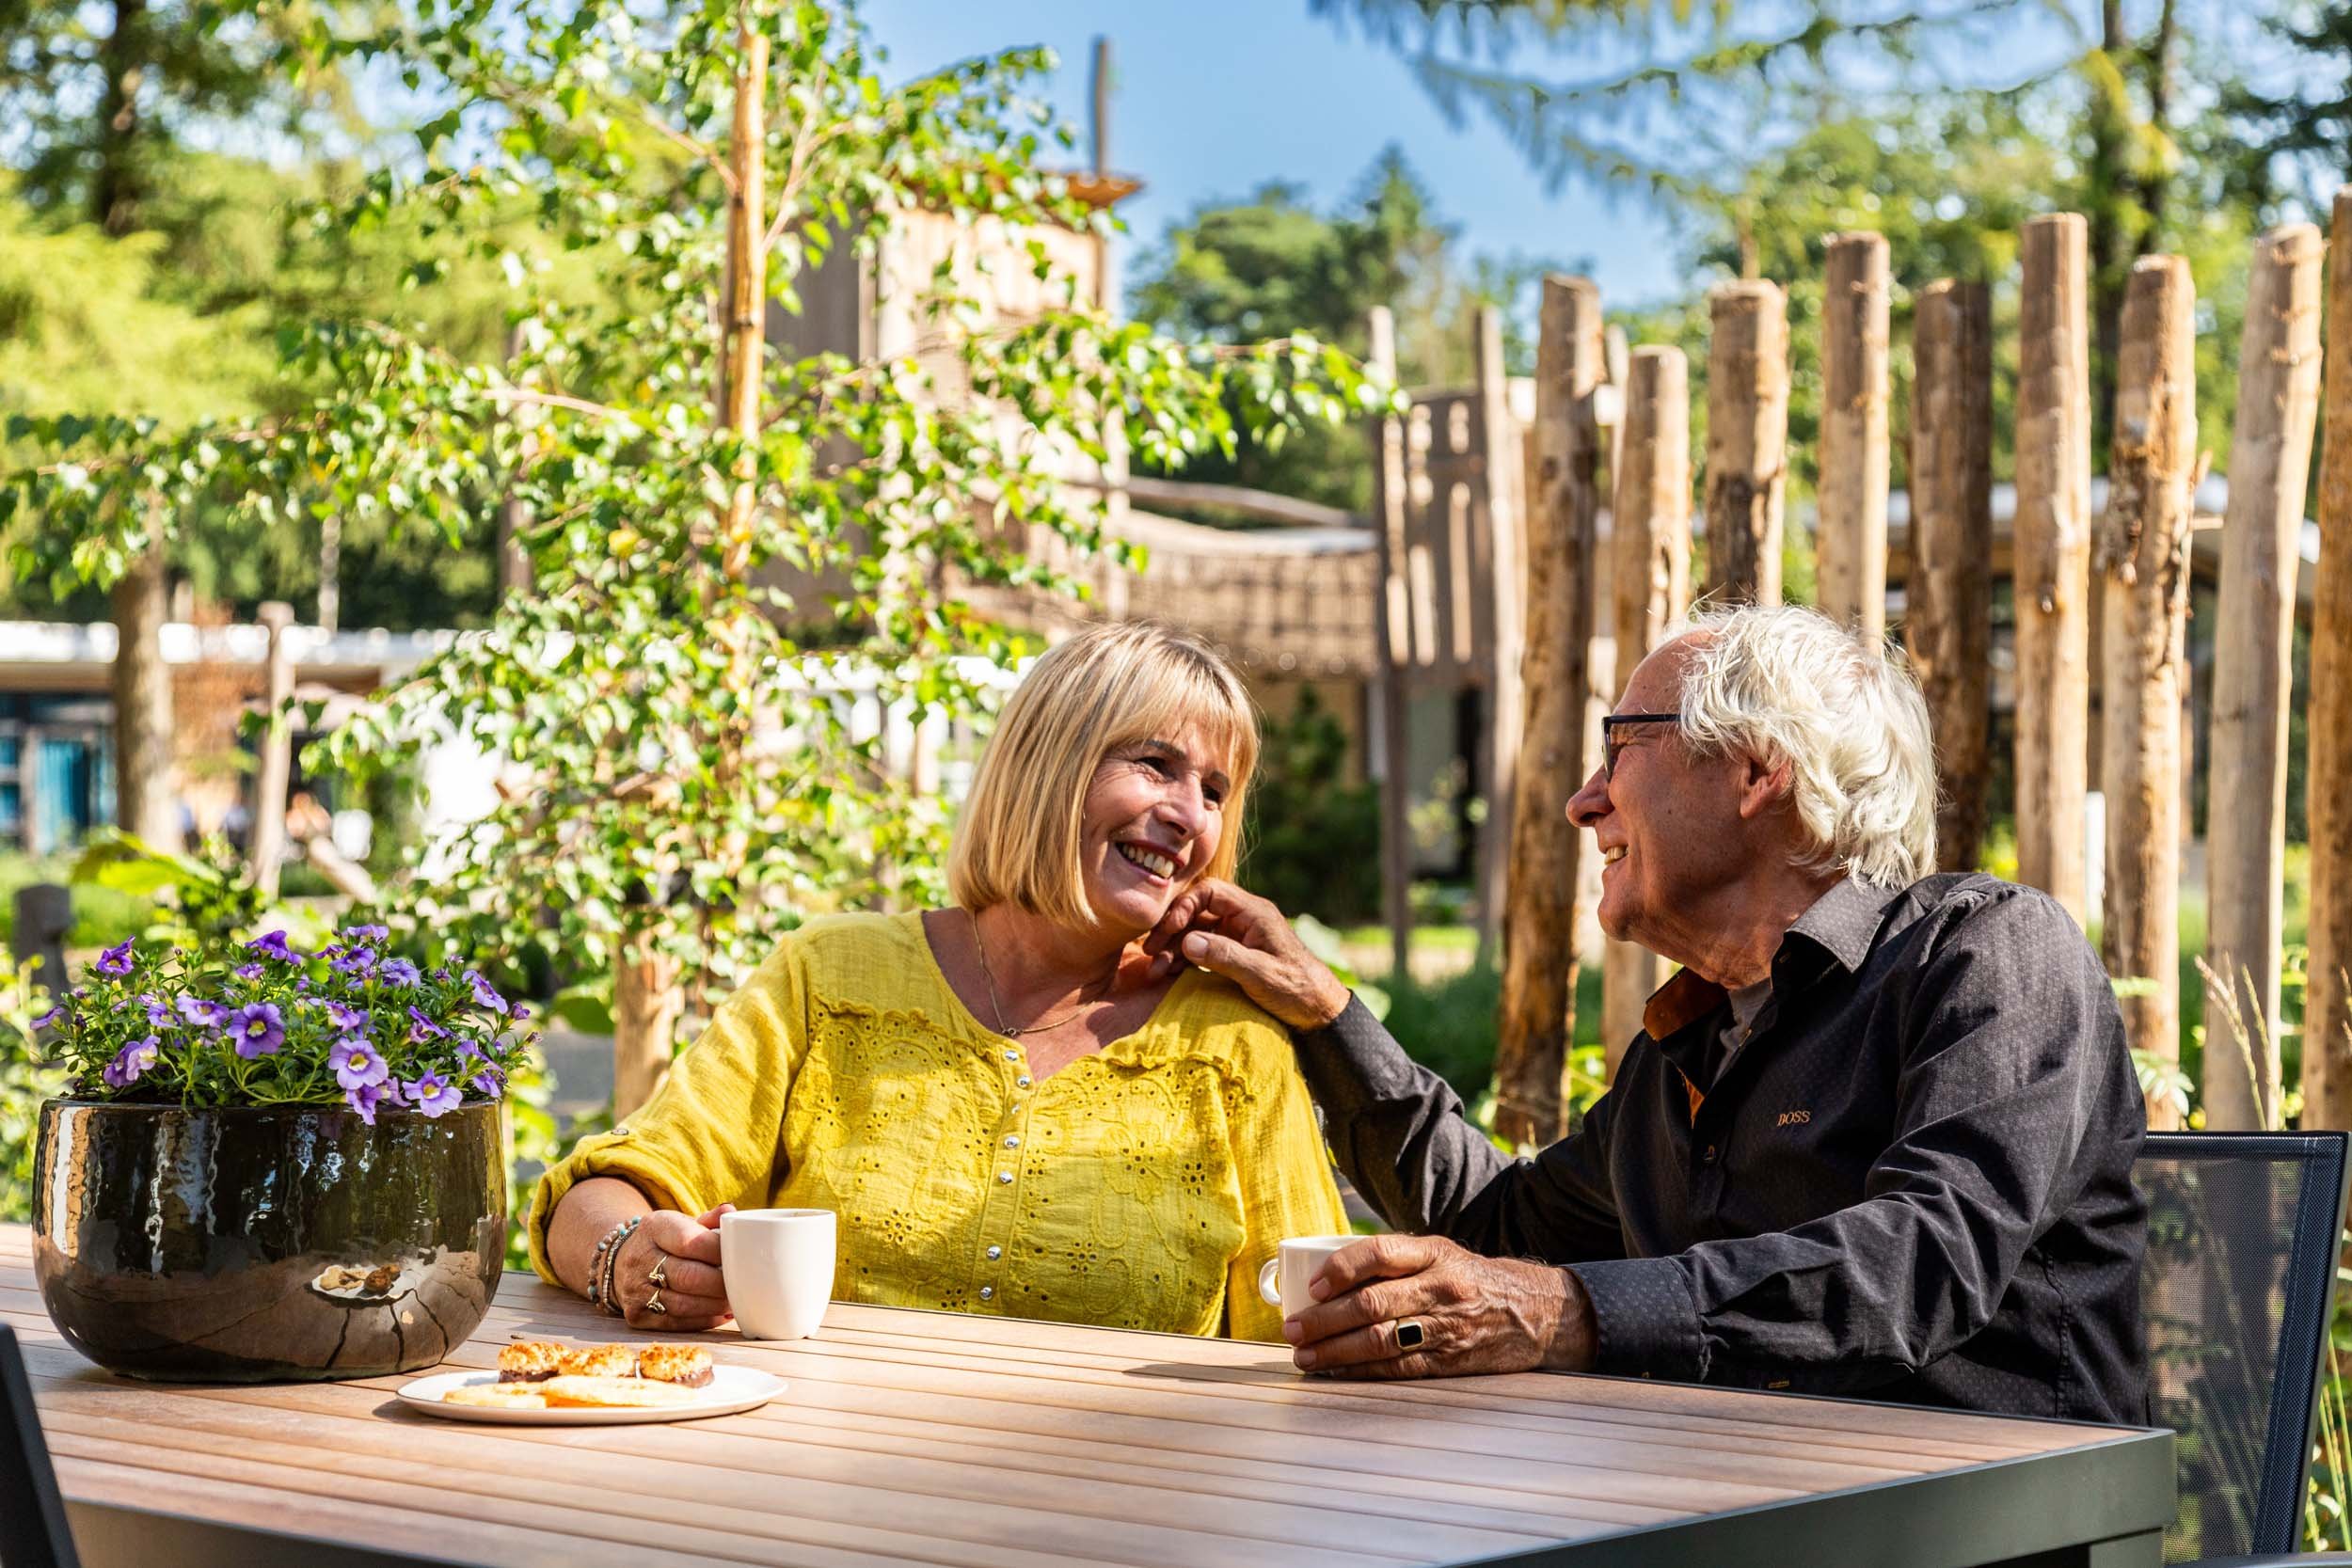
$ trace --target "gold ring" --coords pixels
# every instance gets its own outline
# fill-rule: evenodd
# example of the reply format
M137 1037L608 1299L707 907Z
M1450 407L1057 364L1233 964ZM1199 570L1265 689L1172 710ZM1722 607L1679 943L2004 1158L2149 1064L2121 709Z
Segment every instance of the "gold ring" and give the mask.
M658 1290L665 1287L668 1283L665 1272L669 1255L662 1253L645 1279L648 1286Z
M1401 1351L1418 1349L1426 1342L1425 1329L1418 1320L1405 1320L1397 1323L1394 1332L1395 1346Z
M669 1309L660 1297L658 1288L649 1297L645 1305L645 1310L656 1315L666 1314Z

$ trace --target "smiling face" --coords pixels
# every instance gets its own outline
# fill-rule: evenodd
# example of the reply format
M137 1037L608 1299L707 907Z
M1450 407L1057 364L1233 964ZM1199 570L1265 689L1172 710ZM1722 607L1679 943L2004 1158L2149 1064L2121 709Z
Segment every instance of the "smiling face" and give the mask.
M1714 923L1710 913L1724 890L1739 883L1753 858L1752 835L1740 809L1744 758L1694 753L1674 724L1658 723L1623 729L1613 779L1607 765L1597 770L1568 804L1570 821L1593 832L1605 863L1597 919L1604 932L1687 964ZM1679 711L1684 648L1680 641L1664 645L1637 667L1613 712L1669 713Z
M1167 734L1116 746L1097 765L1086 795L1080 829L1079 857L1089 906L1100 924L1140 934L1155 925L1178 893L1210 867L1225 836L1225 804L1232 790L1223 750L1212 744L1197 726L1185 725Z

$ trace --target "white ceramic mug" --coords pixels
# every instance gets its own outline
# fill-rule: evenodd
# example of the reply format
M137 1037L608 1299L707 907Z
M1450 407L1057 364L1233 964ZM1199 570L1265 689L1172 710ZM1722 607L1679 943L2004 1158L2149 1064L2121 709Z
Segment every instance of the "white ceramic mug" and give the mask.
M1352 1235L1295 1238L1280 1241L1276 1257L1267 1260L1259 1275L1259 1290L1264 1301L1282 1309L1285 1319L1295 1316L1316 1303L1308 1289L1325 1260L1339 1250L1363 1238Z
M721 1217L721 1265L728 1301L739 1330L749 1338L782 1339L813 1336L822 1321L834 1277L836 1231L835 1213L825 1210L767 1209L733 1211Z

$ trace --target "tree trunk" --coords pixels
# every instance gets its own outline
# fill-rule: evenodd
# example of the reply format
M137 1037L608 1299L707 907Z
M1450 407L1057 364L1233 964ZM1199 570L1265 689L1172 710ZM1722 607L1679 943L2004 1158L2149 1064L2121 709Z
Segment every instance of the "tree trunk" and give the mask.
M2225 803L2208 820L2208 966L2226 992L2208 995L2203 1091L2208 1129L2233 1130L2277 1126L2278 1033L2291 649L2300 533L2319 384L2320 232L2311 224L2271 230L2255 242L2248 297L2217 610L2209 799ZM2233 1005L2243 1024L2243 1044L2231 1024Z
M616 953L613 993L614 1049L613 1119L618 1124L646 1102L661 1085L670 1068L684 1010L685 995L678 960L660 951L651 933L627 938Z
M114 26L97 52L103 81L96 109L97 154L90 190L91 219L109 236L119 238L139 228L148 179L142 160L146 129L138 101L152 53L148 0L114 0Z
M2147 55L2150 103L2149 131L2155 135L2169 137L2175 48L2178 36L2176 0L2163 0L2157 30ZM2137 197L2145 224L2137 244L2141 254L2148 254L2161 241L2172 172L2162 160L2147 159L2137 185Z
M2017 397L2013 590L2016 620L2016 808L2019 879L2048 892L2081 924L2087 914L2088 618L2090 466L2085 223L2078 214L2061 214L2031 219L2025 227L2021 331L2022 375Z
M1786 297L1779 286L1762 280L1723 284L1711 295L1706 487L1707 589L1714 602L1780 603L1788 379Z
M167 853L181 848L182 836L173 780L175 728L171 677L160 645L166 601L166 561L160 538L136 558L111 594L118 641L112 671L117 770L117 820L123 831ZM161 525L151 524L151 538Z
M1482 518L1488 549L1486 619L1490 629L1492 683L1486 694L1485 732L1478 774L1487 811L1478 834L1478 899L1482 952L1491 958L1502 935L1510 878L1509 860L1520 737L1525 720L1521 660L1525 644L1526 559L1520 518L1525 456L1519 422L1510 410L1502 346L1502 312L1484 306L1475 313L1476 385L1474 429L1479 457L1474 515Z
M2311 838L2309 953L2303 1061L2304 1128L2352 1129L2352 189L2335 198L2329 261L2326 408L2319 499L2321 539L2311 640L2307 795Z
M1990 290L1984 283L1943 280L1920 291L1914 313L1915 372L1910 475L1911 531L1904 630L1909 656L1931 714L1938 765L1937 865L1943 871L1976 869L1986 821L1990 747L1992 386Z
M1889 475L1888 369L1890 277L1888 243L1875 232L1835 235L1827 245L1823 345L1823 391L1817 540L1819 609L1877 647L1884 638L1886 530Z
M286 844L287 798L291 778L292 723L283 710L294 692L294 665L286 635L294 620L292 606L275 601L261 605L258 618L268 633L266 648L265 724L256 776L256 798L247 853L254 880L265 900L277 895Z
M2105 597L2104 697L2106 888L2103 916L2104 958L2110 975L2131 983L2119 998L2131 1047L2177 1066L2179 1048L2180 710L2186 678L2185 637L2196 442L2194 292L2187 262L2179 257L2149 257L2136 263L2125 301L2118 370L2109 497L2095 552ZM2177 1108L2169 1094L2152 1098L2147 1109L2151 1127L2178 1128Z
M2135 184L2128 164L2133 129L2123 86L2130 45L2121 0L2101 0L2100 71L2090 80L2089 184L2089 263L2094 345L2090 368L2093 444L2106 439L2112 411L2124 287L2125 238Z
M1563 1087L1573 1023L1577 973L1576 904L1583 834L1565 821L1565 805L1587 775L1586 727L1601 436L1595 416L1595 389L1606 377L1598 290L1587 279L1552 277L1543 282L1535 413L1539 487L1526 505L1525 725L1518 752L1510 843L1502 1026L1496 1059L1496 1134L1514 1144L1546 1145L1565 1132Z
M1687 359L1678 348L1646 346L1634 353L1626 384L1620 464L1613 499L1613 637L1615 648L1614 692L1619 699L1632 673L1688 606L1691 536L1691 491ZM1604 949L1603 1046L1611 1080L1627 1047L1641 1029L1641 1015L1647 998L1665 980L1666 961L1638 944L1610 940Z
M1391 415L1375 421L1375 525L1379 531L1379 594L1375 606L1382 759L1381 800L1384 918L1391 935L1391 984L1401 984L1409 975L1411 850L1409 810L1408 676L1411 666L1404 544L1407 503L1404 421ZM1388 306L1370 310L1368 367L1392 382L1397 374L1393 317Z

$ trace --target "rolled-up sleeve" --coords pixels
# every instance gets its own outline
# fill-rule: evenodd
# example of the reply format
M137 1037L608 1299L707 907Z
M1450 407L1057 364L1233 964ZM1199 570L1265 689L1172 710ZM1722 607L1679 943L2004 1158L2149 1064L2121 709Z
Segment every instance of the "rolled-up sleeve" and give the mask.
M1815 1393L1860 1390L1923 1368L1981 1332L1993 1318L2034 1238L2077 1198L2086 1164L2077 1157L2123 1049L2120 1015L2091 950L2058 905L2041 897L1994 897L1962 919L1929 961L1909 999L1898 1065L1894 1138L1867 1173L1863 1200L1786 1231L1700 1243L1672 1256L1578 1266L1598 1325L1599 1371L1699 1380L1724 1368Z

